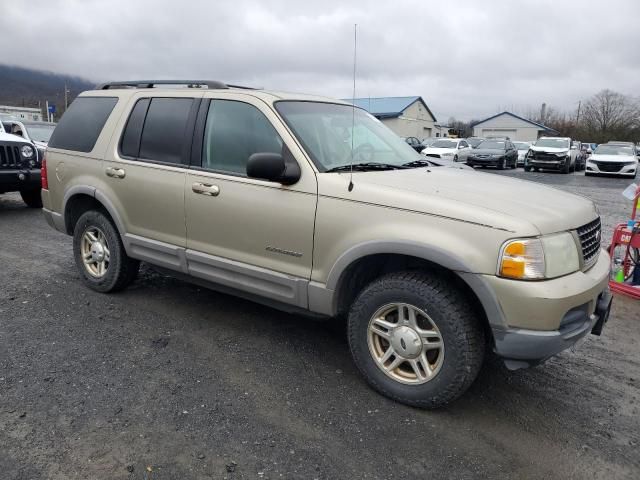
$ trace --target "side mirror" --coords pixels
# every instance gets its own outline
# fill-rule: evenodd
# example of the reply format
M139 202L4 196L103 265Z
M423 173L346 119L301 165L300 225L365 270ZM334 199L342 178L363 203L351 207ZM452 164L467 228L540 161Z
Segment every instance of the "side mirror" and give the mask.
M301 173L299 166L295 160L286 161L283 155L276 153L254 153L249 157L246 168L247 177L266 180L274 182L278 182L284 185L290 185L295 183L300 179Z

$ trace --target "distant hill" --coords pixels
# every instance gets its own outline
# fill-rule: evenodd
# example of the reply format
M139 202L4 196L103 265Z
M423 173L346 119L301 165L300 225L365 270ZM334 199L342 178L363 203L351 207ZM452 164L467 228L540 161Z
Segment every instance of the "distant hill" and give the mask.
M64 93L65 81L69 90L69 102L82 91L93 88L95 83L75 76L65 75L14 66L0 65L0 105L6 105L44 108L45 102L56 105L58 118L64 110Z

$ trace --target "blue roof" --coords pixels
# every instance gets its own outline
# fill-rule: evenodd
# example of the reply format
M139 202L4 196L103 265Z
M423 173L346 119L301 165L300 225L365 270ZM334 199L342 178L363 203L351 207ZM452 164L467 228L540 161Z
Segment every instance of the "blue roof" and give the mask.
M351 103L367 111L378 118L392 118L399 117L405 109L418 100L423 104L431 116L435 120L434 116L424 101L420 96L409 96L405 97L376 97L366 98L344 99L344 101Z
M472 127L476 127L480 124L500 116L505 114L513 117L520 120L531 124L536 126L545 131L555 133L559 133L559 132L551 128L544 125L527 119L507 111L504 111L480 121L473 124Z

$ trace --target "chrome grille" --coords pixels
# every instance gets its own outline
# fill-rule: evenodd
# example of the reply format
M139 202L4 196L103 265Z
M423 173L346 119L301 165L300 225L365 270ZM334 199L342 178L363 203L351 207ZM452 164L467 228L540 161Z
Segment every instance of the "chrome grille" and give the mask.
M577 233L580 240L584 262L584 268L587 269L594 265L598 258L601 244L601 222L599 216L597 219L577 229Z

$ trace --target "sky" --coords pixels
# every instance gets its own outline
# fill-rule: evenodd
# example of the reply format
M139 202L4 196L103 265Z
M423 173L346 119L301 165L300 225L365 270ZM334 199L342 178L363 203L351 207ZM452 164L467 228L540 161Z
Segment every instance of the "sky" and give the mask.
M632 96L640 95L640 0L459 0L452 2L425 0L357 0L270 0L198 1L172 0L37 0L4 2L0 14L1 63L80 76L95 81L160 78L211 79L269 89L307 93L339 98L351 98L353 83L354 27L357 23L356 97L421 95L441 122L452 116L462 120L481 119L506 109L519 113L539 109L542 102L568 113L575 111L579 103L605 87Z

